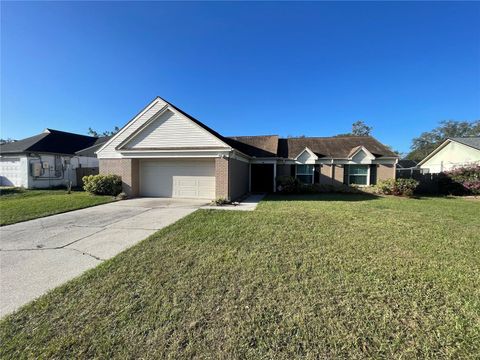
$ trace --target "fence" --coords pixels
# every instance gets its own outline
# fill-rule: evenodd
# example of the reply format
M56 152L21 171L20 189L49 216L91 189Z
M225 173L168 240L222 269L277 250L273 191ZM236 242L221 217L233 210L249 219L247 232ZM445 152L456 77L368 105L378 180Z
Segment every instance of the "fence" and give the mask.
M413 168L411 169L397 169L396 174L397 178L412 179L418 180L419 184L415 192L421 194L449 194L460 195L464 193L465 191L462 185L454 180L446 174L442 172L440 173L429 173L427 169L421 169Z
M76 168L76 181L77 187L83 187L83 183L82 179L84 176L93 175L99 174L99 168L97 167L78 167L80 168Z

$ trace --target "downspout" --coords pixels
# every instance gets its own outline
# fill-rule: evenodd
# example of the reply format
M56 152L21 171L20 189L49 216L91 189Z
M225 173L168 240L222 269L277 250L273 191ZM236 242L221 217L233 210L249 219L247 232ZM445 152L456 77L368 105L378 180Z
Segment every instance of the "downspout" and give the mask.
M334 167L334 162L332 157L331 162L331 185L334 185L334 178L335 174Z

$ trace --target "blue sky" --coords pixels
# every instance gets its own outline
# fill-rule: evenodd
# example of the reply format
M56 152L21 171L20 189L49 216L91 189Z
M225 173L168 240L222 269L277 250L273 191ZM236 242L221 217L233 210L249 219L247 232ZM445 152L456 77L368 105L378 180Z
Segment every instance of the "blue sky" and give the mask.
M154 97L160 95L224 135L259 135L264 134L326 136L348 132L353 122L360 119L374 127L373 136L401 151L407 151L412 138L435 127L441 119L474 120L480 118L480 3L456 2L289 3L285 2L248 3L72 2L1 2L1 137L21 138L35 134L47 127L86 134L88 127L104 130L123 125Z

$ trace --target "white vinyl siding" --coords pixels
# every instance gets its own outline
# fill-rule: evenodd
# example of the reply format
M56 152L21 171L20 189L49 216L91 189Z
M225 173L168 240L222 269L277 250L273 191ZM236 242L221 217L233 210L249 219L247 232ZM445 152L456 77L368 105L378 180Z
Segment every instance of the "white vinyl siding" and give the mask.
M177 112L173 110L174 115L171 119L165 122L153 121L158 125L162 125L167 132L167 138L163 140L160 133L154 132L155 140L161 140L161 147L207 146L211 146L215 143L219 147L228 148L228 146L201 127ZM156 99L144 110L124 128L102 149L97 154L98 158L121 158L124 156L116 148L132 135L155 115L165 108L167 103L160 99ZM147 145L156 148L160 146L154 141L148 140L146 135L145 130L153 131L155 129L148 127L139 133L140 137L135 144L133 137L130 141L130 146L141 143L142 147ZM195 127L193 135L189 134L192 131L192 127ZM167 123L172 120L171 124Z
M163 148L216 147L224 147L224 144L215 137L207 132L196 124L182 116L168 110L161 115L144 129L139 132L135 137L124 146L128 149L159 149Z
M147 196L187 198L215 199L215 163L213 159L205 160L179 160L141 160L140 165L140 196Z
M480 150L471 147L454 141L452 141L448 144L420 166L421 169L424 169L431 173L437 173L454 169L456 167L460 167L464 165L471 164L480 163Z

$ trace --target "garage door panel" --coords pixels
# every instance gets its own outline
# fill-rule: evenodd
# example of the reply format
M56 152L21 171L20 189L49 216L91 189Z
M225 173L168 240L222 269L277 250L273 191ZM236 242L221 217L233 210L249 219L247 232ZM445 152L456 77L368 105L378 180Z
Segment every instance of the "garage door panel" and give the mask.
M0 186L21 186L21 175L20 158L6 158L4 159L0 159Z
M140 195L147 196L213 199L215 198L215 167L213 159L209 161L195 160L145 160L140 163Z

